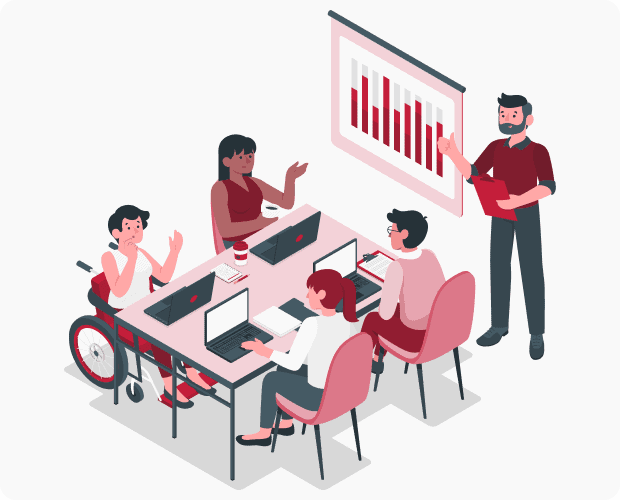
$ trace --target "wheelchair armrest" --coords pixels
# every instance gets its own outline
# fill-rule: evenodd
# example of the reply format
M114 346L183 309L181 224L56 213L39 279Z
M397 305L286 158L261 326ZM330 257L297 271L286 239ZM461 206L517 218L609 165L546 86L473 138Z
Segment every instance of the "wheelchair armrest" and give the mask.
M153 276L151 276L152 283L157 286L160 287L162 287L166 285L168 283L164 283L159 280Z
M111 306L106 302L94 293L91 287L88 293L88 299L91 304L95 307L99 309L109 316L114 317L117 313L116 309Z

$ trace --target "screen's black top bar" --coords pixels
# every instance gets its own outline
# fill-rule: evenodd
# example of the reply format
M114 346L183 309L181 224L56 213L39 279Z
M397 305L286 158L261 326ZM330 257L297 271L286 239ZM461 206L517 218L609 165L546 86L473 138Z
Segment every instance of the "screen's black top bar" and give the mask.
M443 82L463 93L465 92L466 88L414 58L357 25L349 20L330 10L328 13L329 16L355 31L366 37L377 44L390 51L412 64L418 67Z

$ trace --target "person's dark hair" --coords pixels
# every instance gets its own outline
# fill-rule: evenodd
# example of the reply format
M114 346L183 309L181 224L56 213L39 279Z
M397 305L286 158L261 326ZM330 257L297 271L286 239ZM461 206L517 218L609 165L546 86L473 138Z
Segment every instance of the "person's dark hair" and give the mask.
M219 163L219 174L218 181L226 180L230 178L230 169L224 165L223 160L225 158L231 158L236 154L244 150L244 154L252 153L256 153L256 145L254 139L240 135L235 134L226 137L221 141L218 149ZM243 176L252 176L252 171Z
M505 108L509 108L522 107L522 111L524 116L524 120L528 116L532 114L532 104L528 102L524 96L518 95L507 95L503 93L498 99L498 114L500 110L500 106Z
M390 222L396 223L398 231L407 230L408 232L408 237L402 241L406 248L411 249L418 247L424 240L428 231L428 224L425 217L419 212L413 210L407 211L400 211L394 208L392 212L387 214L387 217Z
M321 304L328 309L335 309L342 299L343 301L343 314L345 319L349 322L357 322L356 309L356 291L355 286L351 280L342 277L339 272L331 269L325 269L314 272L307 280L307 288L311 288L317 293L321 290L326 291L326 296L321 300Z
M132 205L125 205L118 208L114 214L108 219L108 228L111 235L114 229L122 230L122 223L123 219L131 220L135 220L139 217L141 218L143 229L145 229L148 225L147 221L150 215L149 211L144 211ZM115 238L118 243L119 239Z

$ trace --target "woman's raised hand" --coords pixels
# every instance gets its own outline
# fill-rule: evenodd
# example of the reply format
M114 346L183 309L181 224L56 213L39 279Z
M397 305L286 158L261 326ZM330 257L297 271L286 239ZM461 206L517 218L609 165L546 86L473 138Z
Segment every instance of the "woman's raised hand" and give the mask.
M287 178L297 179L299 177L303 175L306 171L308 164L309 163L305 163L301 165L300 166L298 161L295 164L288 168L286 175Z
M179 253L182 247L183 243L183 239L182 234L175 230L174 233L174 239L170 237L169 238L170 251L173 252Z

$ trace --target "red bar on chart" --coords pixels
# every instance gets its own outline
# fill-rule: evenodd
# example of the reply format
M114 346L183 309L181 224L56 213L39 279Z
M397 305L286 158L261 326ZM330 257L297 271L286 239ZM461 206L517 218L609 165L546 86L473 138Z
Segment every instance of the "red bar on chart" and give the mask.
M443 123L442 110L439 108L437 108L437 117L436 121L437 131L437 142L440 137L443 137ZM436 172L438 176L443 177L443 155L440 153L438 147L436 152L437 156L437 168Z
M372 133L374 139L379 140L379 99L378 94L379 90L379 77L377 72L373 71L373 127Z
M352 74L351 93L351 126L358 128L358 85L357 76L358 64L356 60L352 58L351 76Z
M421 127L422 127L421 118L422 111L421 102L421 98L416 95L415 110L415 160L418 164L422 165L422 158L421 160L422 152Z
M368 68L366 65L362 65L362 131L368 135Z
M400 99L400 86L394 82L393 91L394 113L394 151L401 152L400 143L400 126L401 122Z
M411 159L411 95L409 90L405 90L404 117L405 122L404 125L404 153L407 158Z
M432 154L433 150L432 141L432 105L430 102L426 102L426 168L432 172Z
M390 115L389 111L390 95L390 81L387 77L383 77L383 143L388 146L390 145L390 134L389 127Z

